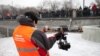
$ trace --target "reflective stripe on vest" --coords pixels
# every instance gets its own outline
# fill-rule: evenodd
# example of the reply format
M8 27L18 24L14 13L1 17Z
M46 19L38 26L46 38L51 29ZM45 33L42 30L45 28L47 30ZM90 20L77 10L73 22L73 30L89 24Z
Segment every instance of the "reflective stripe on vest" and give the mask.
M34 34L35 29L29 26L25 26L21 25L19 26L18 26L14 29L13 36L14 41L16 45L17 51L18 49L19 56L40 56L39 52L38 51L38 46L37 48L33 42L31 42L31 36L33 32Z
M38 48L18 48L16 49L20 52L27 52L38 51Z

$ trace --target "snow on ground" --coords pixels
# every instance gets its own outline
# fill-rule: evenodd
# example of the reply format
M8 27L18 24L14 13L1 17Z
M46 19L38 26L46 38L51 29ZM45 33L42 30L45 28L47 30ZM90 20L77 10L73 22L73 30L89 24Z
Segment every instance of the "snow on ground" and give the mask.
M0 56L19 56L16 49L13 39L10 37L6 37L8 38L0 38Z
M86 40L85 40L81 37L81 33L68 33L67 38L68 38L68 42L70 42L71 46L71 48L67 51L59 49L58 46L57 42L55 43L53 47L49 50L50 54L50 56L100 56L100 43L93 42ZM15 47L12 37L7 37L9 38L0 38L0 56L18 56L18 54ZM49 34L48 32L48 36L52 35L53 34Z
M56 43L50 51L51 56L100 56L100 43L97 43L85 40L81 37L81 34L77 33L68 33L67 39L68 37L68 41L71 45L71 48L67 51L59 49L58 48L57 44Z

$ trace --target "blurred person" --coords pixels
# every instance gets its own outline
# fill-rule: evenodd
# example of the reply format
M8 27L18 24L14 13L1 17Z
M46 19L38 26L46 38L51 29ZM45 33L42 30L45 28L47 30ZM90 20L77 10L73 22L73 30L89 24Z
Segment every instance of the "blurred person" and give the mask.
M38 19L34 13L30 11L31 12L26 12L24 15L19 17L18 19L19 25L15 28L13 33L13 37L17 50L19 54L19 56L49 56L48 50L51 48L52 48L52 47L56 41L60 39L60 38L63 33L61 32L56 33L52 36L51 37L47 37L45 33L43 32L47 32L45 30L43 31L37 30L35 27L38 22Z
M83 16L90 16L90 8L88 7L84 7L83 10Z
M78 17L82 17L83 15L82 16L82 11L83 11L81 7L79 7L79 9L77 11L77 15Z
M93 4L92 9L94 17L96 14L97 8L96 4Z

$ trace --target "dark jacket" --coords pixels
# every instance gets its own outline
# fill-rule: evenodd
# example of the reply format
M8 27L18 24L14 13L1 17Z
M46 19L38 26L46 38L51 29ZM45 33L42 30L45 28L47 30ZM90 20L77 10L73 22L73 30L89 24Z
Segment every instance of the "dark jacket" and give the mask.
M44 48L45 50L49 50L53 45L55 43L56 39L55 37L47 37L45 33L39 30L34 30L36 31L32 34L31 39L33 41L35 41L38 46ZM33 23L27 20L29 19L25 18L21 18L23 19L19 19L19 23L22 25L30 26L34 27L34 25L32 24Z

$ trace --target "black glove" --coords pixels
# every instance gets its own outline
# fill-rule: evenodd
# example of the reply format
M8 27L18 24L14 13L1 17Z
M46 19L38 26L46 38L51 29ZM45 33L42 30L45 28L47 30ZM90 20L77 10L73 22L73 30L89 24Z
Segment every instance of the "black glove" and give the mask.
M59 32L55 34L56 40L57 40L61 39L64 35L64 33L60 32Z

